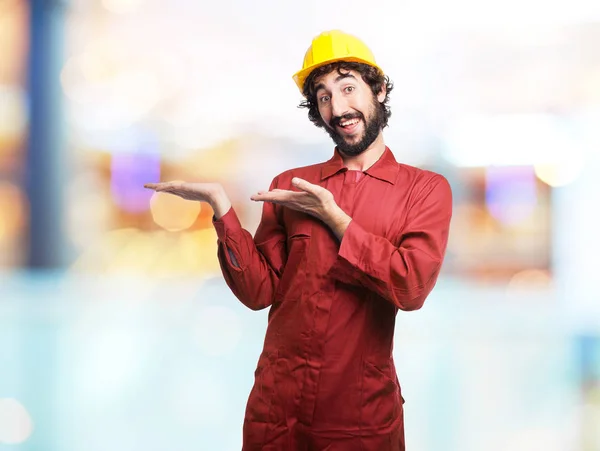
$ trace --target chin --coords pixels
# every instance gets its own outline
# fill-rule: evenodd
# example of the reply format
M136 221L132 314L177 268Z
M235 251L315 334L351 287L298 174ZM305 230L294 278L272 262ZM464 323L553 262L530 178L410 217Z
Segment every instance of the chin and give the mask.
M352 145L358 144L364 137L364 133L360 133L362 134L353 135L345 137L343 137L344 141L349 144Z

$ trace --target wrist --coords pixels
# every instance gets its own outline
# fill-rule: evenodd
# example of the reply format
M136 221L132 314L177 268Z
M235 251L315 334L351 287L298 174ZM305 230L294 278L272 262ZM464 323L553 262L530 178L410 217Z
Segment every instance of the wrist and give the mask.
M348 216L338 205L334 205L329 212L327 216L328 216L326 222L330 227L336 227L344 225L344 226L348 224L351 220L350 216Z
M328 215L326 222L328 226L333 232L337 238L341 241L349 225L352 220L352 218L343 211L340 207L336 205L331 211Z
M213 210L215 218L218 220L223 216L230 210L232 206L230 201L224 192L217 194L210 204Z

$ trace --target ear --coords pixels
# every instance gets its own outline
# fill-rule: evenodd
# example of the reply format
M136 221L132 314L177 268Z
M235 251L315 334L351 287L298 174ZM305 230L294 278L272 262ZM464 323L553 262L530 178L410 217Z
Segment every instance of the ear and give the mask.
M380 91L377 95L377 100L378 98L379 103L383 103L383 102L385 99L387 92L386 85L387 84L383 83Z

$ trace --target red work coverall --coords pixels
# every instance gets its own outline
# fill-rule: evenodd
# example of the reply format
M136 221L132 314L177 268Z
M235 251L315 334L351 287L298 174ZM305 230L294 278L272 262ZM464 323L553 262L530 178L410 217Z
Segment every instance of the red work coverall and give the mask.
M325 224L309 215L269 203L263 205L262 218L254 238L241 225L233 208L214 223L218 237L218 255L225 280L237 298L253 311L270 307L264 346L255 371L255 382L248 399L243 428L243 451L404 451L403 400L392 355L395 318L398 310L418 310L435 285L446 250L452 210L452 194L447 179L436 173L397 163L391 151L386 147L385 154L365 172L348 170L336 150L332 159L326 162L284 172L274 179L270 188L292 189L291 180L295 176L324 187L333 193L336 202L352 219L340 243Z

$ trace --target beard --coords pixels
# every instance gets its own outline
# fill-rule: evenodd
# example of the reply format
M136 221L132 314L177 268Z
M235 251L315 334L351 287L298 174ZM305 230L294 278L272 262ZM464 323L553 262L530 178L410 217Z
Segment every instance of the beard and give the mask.
M384 121L384 113L383 109L375 97L374 97L369 121L367 121L362 113L358 112L353 114L349 114L339 117L333 117L330 121L330 125L324 127L336 145L339 151L350 157L357 156L364 152L375 140L379 135L383 127ZM337 132L336 126L343 120L357 119L363 122L364 126L363 135L358 142L352 143L347 141L345 136Z

